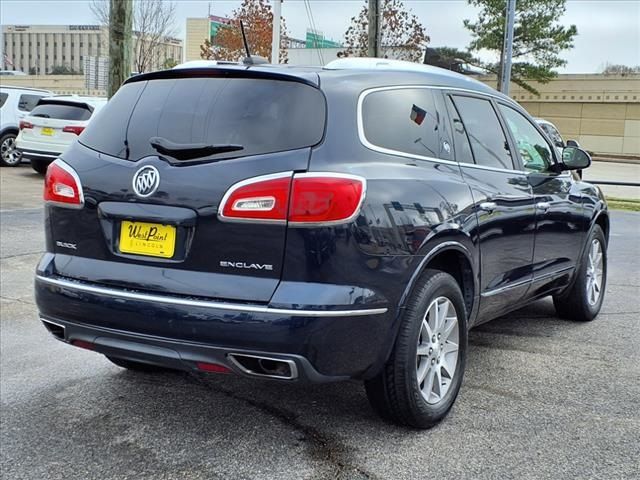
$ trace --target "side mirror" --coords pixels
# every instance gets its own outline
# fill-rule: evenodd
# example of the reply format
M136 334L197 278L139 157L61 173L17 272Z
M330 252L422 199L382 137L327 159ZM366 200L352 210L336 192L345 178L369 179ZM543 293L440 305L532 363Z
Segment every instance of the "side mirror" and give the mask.
M587 168L591 165L591 157L587 152L577 147L569 146L563 149L561 170L579 170Z
M567 147L571 147L580 148L580 147L579 143L575 140L567 140L566 145Z

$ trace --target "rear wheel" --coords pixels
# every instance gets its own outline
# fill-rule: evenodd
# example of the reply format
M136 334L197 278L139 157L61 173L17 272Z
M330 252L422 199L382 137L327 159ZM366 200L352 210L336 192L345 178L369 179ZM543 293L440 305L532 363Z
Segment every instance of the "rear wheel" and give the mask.
M45 175L49 164L49 162L47 161L38 160L32 159L31 161L30 159L31 166L36 172L42 175Z
M606 238L600 226L596 224L589 237L586 249L577 270L575 282L570 289L562 294L553 297L554 305L559 316L567 319L579 321L592 321L600 311L604 297L607 273L607 251Z
M119 367L134 371L147 372L149 373L167 371L168 369L158 366L124 359L105 355L107 359Z
M420 284L408 302L392 354L380 374L365 383L367 395L374 409L383 417L397 423L417 428L430 428L444 418L453 404L460 389L465 367L467 344L467 328L465 307L462 294L456 280L449 274L434 270L428 270L423 274Z
M15 133L5 133L0 139L0 165L5 166L14 167L20 164L22 155L20 151L16 149L15 143L16 135Z

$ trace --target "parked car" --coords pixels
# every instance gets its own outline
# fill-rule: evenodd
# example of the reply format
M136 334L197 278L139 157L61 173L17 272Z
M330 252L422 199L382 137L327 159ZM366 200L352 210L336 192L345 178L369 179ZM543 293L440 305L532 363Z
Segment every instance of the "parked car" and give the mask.
M44 175L48 166L52 162L74 142L87 126L89 122L108 101L103 97L83 97L75 95L58 96L42 98L31 112L20 121L20 133L16 139L16 148L22 153L22 157L30 161L32 167L35 171Z
M567 146L580 148L579 143L575 140L568 140L565 142L560 133L558 128L551 122L541 118L535 118L535 120L554 145L558 155L560 158L564 149ZM582 179L582 169L577 169L576 174Z
M467 329L551 295L559 316L582 321L594 320L602 304L606 283L609 219L606 202L598 188L575 178L569 171L589 166L590 157L579 148L565 148L561 158L535 121L516 102L475 80L435 67L377 59L343 59L324 68L228 65L147 73L128 79L79 139L48 168L45 185L47 251L37 268L34 293L44 326L61 341L106 355L115 365L134 370L166 368L215 373L235 373L255 378L315 382L362 379L373 408L387 419L418 428L429 428L444 417L458 395L467 361Z
M15 149L15 140L19 132L19 122L26 114L32 110L40 99L52 94L49 91L26 88L22 88L7 86L0 86L0 166L18 166L21 161L21 153Z
M34 109L20 121L20 132L16 140L16 147L21 153L24 159L30 160L33 170L44 175L49 164L54 160L71 145L85 129L89 122L107 102L107 98L78 96L53 96L40 99Z

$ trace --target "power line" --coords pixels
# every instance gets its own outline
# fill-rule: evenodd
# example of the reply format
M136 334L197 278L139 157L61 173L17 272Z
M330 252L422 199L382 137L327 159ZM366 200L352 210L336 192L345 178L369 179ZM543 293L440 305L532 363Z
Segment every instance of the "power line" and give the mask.
M318 54L321 65L324 65L324 61L322 53L320 48L317 43L316 37L319 31L317 30L314 19L310 3L310 0L304 0L304 3L307 14L313 35L312 38Z

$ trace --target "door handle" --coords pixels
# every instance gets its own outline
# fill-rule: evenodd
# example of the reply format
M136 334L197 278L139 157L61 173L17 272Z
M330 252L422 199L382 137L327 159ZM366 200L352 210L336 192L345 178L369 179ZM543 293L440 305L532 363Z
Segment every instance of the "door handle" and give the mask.
M536 208L544 213L545 213L549 210L551 206L550 203L546 202L539 202L536 204Z
M484 202L479 205L479 209L485 211L489 213L493 212L497 207L497 204L494 202Z

